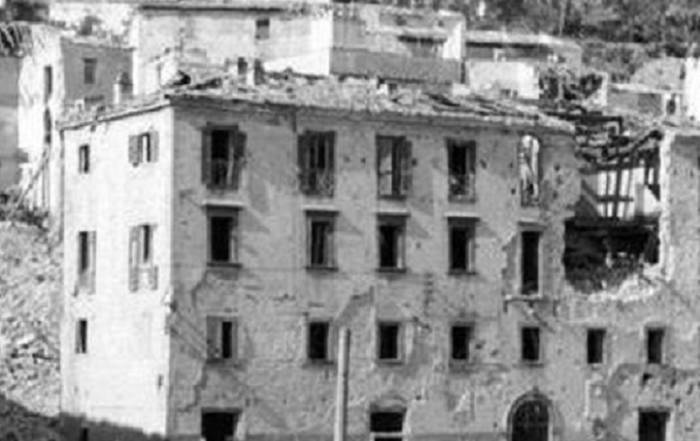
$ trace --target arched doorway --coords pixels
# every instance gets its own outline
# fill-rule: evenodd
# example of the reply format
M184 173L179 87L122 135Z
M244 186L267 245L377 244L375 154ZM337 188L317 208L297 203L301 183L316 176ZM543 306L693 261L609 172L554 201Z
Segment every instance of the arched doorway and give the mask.
M519 401L515 403L510 420L510 441L550 441L550 425L551 427L549 404L543 397L535 396L531 396Z

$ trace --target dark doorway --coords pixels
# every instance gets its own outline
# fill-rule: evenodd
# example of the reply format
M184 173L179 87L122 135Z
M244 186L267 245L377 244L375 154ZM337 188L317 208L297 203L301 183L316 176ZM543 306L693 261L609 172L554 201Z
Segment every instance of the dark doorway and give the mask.
M236 426L238 419L238 414L231 412L216 412L203 412L202 415L201 432L205 441L233 441Z
M398 411L376 411L371 413L370 418L370 431L374 434L373 441L402 441L402 436L404 416L404 412Z
M638 436L639 441L665 441L666 427L668 419L668 412L662 411L639 411Z
M549 433L549 412L547 403L539 399L534 399L519 404L512 417L511 441L548 441Z

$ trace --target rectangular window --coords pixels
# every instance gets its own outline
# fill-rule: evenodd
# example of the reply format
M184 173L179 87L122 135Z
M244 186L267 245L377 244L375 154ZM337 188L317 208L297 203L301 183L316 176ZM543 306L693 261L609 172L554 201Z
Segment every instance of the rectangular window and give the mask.
M214 411L203 411L201 417L201 436L204 441L233 441L239 417L238 413L234 412Z
M402 356L401 351L401 327L399 323L391 322L380 322L377 327L378 332L377 347L377 357L379 361L400 361Z
M90 169L90 146L86 144L79 146L78 153L78 174L85 174L89 173Z
M87 85L95 84L96 80L97 59L93 58L83 58L83 74L84 84L89 84Z
M521 138L518 148L518 159L520 184L521 202L521 206L534 206L539 202L540 194L540 177L541 147L539 139L531 135L527 134Z
M208 359L211 361L217 361L234 360L237 356L237 323L234 318L226 317L215 317L209 316L207 319L207 339Z
M77 264L78 268L78 287L90 291L94 291L95 275L96 236L96 232L92 231L80 231L78 234L78 260Z
M86 354L88 349L88 321L85 319L78 319L76 325L76 354Z
M239 231L238 222L239 214L237 208L211 207L208 210L209 234L209 262L212 264L239 264Z
M322 362L330 360L330 323L327 321L313 321L308 324L308 342L307 351L308 359L313 362Z
M534 231L524 231L521 235L521 293L524 295L530 295L537 294L539 290L540 244L540 232Z
M158 267L154 264L155 260L155 247L154 242L156 225L152 224L141 224L130 228L129 235L129 286L131 291L137 291L140 285L148 286L153 290L157 289L158 271Z
M471 347L473 335L473 326L469 324L456 324L451 326L451 360L459 362L467 362L471 360Z
M652 364L660 364L664 362L663 350L665 331L663 328L650 328L646 330L646 341L647 363Z
M139 164L156 162L158 157L158 132L154 130L130 136L129 139L129 162L134 166L138 166Z
M210 188L235 190L239 188L245 160L245 148L247 140L246 134L234 127L223 129L209 129L204 131L202 173L203 182Z
M447 140L448 160L449 197L452 199L463 200L473 200L476 196L475 186L476 176L476 141L465 141Z
M89 430L87 427L83 427L80 429L80 433L79 440L82 441L89 441L90 439L89 434Z
M587 364L600 364L604 362L604 347L606 332L604 329L589 329L587 332Z
M255 26L255 40L264 40L270 38L270 18L260 18L256 19Z
M541 333L539 327L523 327L521 330L521 361L528 363L536 363L541 361Z
M307 212L308 266L314 268L333 268L336 266L335 255L334 232L335 228L335 213L320 212Z
M404 412L388 411L373 411L370 415L370 430L372 433L372 441L402 441L403 432Z
M380 197L390 197L394 198L407 196L412 186L412 161L411 144L405 137L391 136L385 136L379 135L376 139L378 159L377 159L378 193Z
M299 163L301 192L308 195L323 196L329 197L333 196L335 183L335 132L316 132L308 131L298 136L298 159Z
M639 441L666 441L667 424L669 417L669 412L665 411L651 410L639 410L638 431L638 437Z
M52 66L48 65L44 67L44 100L47 101L49 100L53 92L53 71Z
M379 270L401 270L405 269L405 228L406 221L405 216L381 215L378 219L378 238Z
M448 218L449 240L449 268L451 272L462 273L466 273L475 271L475 240L476 220L463 218Z

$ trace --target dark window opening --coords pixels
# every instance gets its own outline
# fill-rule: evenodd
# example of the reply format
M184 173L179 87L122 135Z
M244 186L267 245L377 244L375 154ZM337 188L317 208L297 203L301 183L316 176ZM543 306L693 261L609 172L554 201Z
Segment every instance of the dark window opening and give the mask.
M522 278L521 293L525 295L537 294L539 290L539 260L540 232L526 231L521 234L521 243L522 251L521 260Z
M78 319L76 327L76 353L81 354L86 354L88 349L88 323L86 319Z
M236 430L236 426L238 422L238 414L231 412L219 412L214 411L210 412L203 412L201 419L201 434L205 441L232 441Z
M97 59L93 58L83 58L83 74L84 84L95 84L96 80Z
M301 190L304 194L330 197L334 194L335 180L335 132L315 132L307 131L298 137L300 178Z
M153 225L144 224L144 225L139 226L139 263L143 265L147 265L152 261L153 247Z
M663 328L651 328L646 331L647 359L647 363L652 364L659 364L663 363L663 347L665 332Z
M90 169L90 149L89 145L80 145L78 152L78 172L82 174L89 173Z
M541 148L540 141L535 137L529 134L522 137L518 148L519 176L520 180L521 206L531 206L535 205L539 202L540 194L540 162Z
M404 416L404 412L380 411L373 411L370 416L370 431L372 432L374 441L401 441L402 437Z
M308 326L308 359L312 361L326 361L330 359L329 354L329 332L330 326L328 322L311 322Z
M382 361L395 361L399 360L401 356L400 351L400 325L397 323L380 323L378 326L378 359Z
M469 272L474 271L475 255L475 221L468 219L451 219L448 221L449 233L449 255L450 265L449 269L454 272Z
M45 109L43 118L44 128L43 126L44 132L44 143L48 145L52 144L52 134L53 126L52 117L51 113L49 109Z
M639 410L638 437L639 441L665 441L666 438L667 424L669 417L669 413L666 411L651 411Z
M47 100L50 98L53 92L53 71L52 66L49 65L44 67L44 99Z
M541 351L540 328L536 327L525 327L521 329L521 359L525 362L537 362L541 361Z
M214 188L235 190L239 188L244 163L245 153L245 148L247 137L245 133L241 132L234 128L227 130L213 130L205 132L205 137L203 169L203 179L208 186Z
M78 265L79 273L85 273L90 269L91 265L90 258L91 258L90 247L89 232L83 231L78 233L78 240L79 244L78 246L79 252Z
M402 197L407 196L412 185L412 161L411 144L405 137L387 136L378 136L376 139L378 159L377 158L378 192L380 197Z
M456 361L469 361L471 357L470 349L473 333L472 325L460 324L458 325L453 325L451 329L451 358Z
M464 142L460 142L449 140L447 145L448 147L448 163L449 197L455 199L464 199L471 200L476 196L475 187L476 165L476 142L472 141Z
M210 210L209 223L209 258L212 263L238 263L238 237L237 212L232 210Z
M221 323L221 359L229 359L233 358L233 322L228 320L223 320Z
M331 268L335 266L334 235L334 216L326 214L309 214L309 252L308 256L310 267Z
M587 332L587 364L601 364L604 360L604 346L606 331L603 329L589 329Z
M90 440L89 433L89 429L85 427L84 427L80 429L79 440L82 441L88 441Z
M212 361L221 360L231 360L236 358L237 354L237 324L235 319L220 317L214 317L210 316L206 318L206 330L207 352L208 359Z
M258 18L255 23L255 39L259 40L270 39L270 18Z
M151 133L145 133L138 136L138 141L140 157L140 162L153 162L153 155L151 137Z
M379 218L378 234L379 244L379 269L403 269L405 265L405 219L402 217L387 218Z

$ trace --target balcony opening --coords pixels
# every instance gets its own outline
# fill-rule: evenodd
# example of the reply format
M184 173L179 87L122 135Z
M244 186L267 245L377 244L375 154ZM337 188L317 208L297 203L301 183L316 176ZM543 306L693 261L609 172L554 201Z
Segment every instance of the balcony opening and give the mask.
M202 177L204 182L209 188L225 190L237 190L241 182L241 176L245 161L245 148L248 136L234 127L230 129L220 129L206 130L204 134L203 163Z
M412 161L411 144L405 137L397 136L382 136L376 138L378 160L377 158L378 192L380 197L391 198L402 198L407 196L411 190L412 182Z
M379 218L378 232L379 248L379 270L401 270L405 268L405 218L402 216L383 216Z
M301 191L306 195L332 197L333 196L335 184L335 132L316 132L308 131L299 136L298 143L299 166Z
M449 237L449 268L452 273L469 273L475 271L475 238L476 222L474 219L454 218L448 219Z

